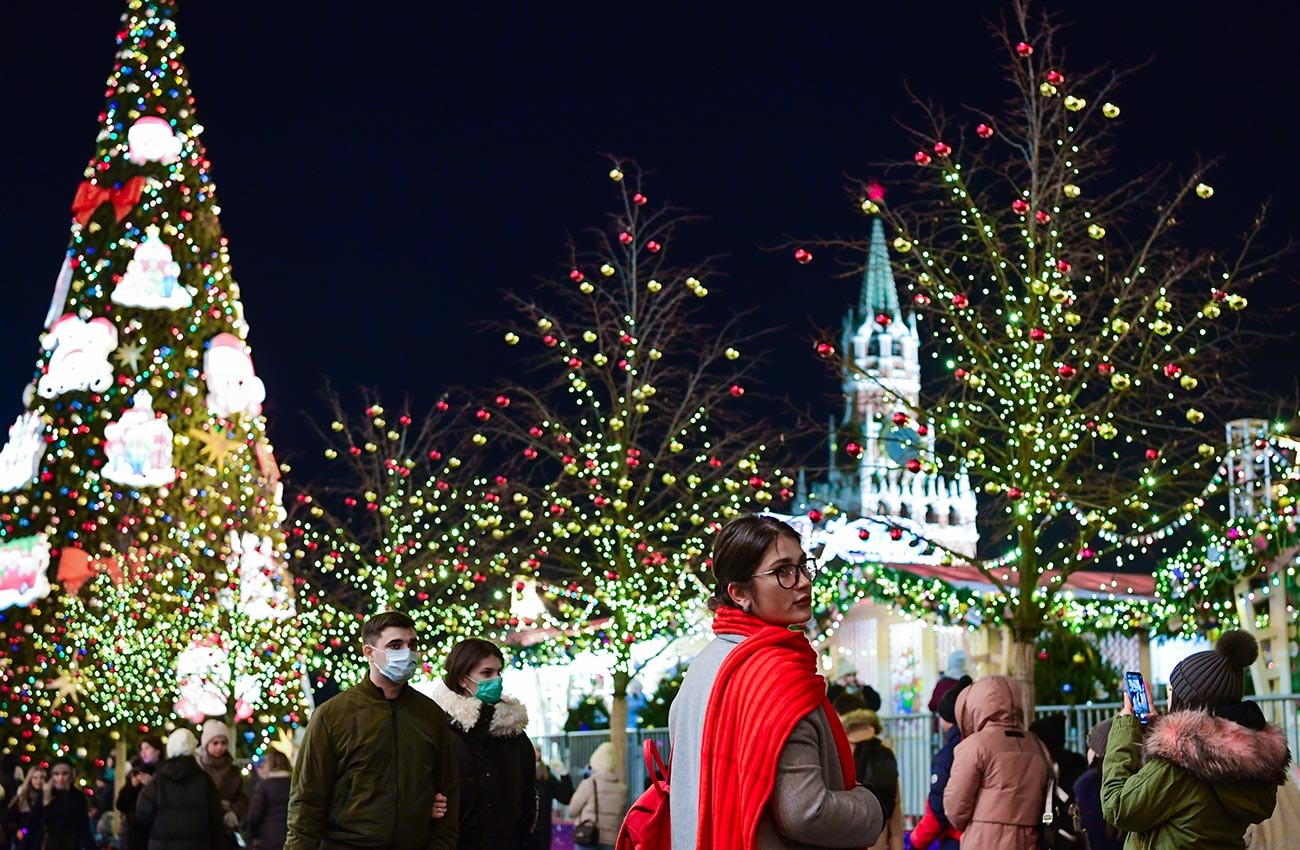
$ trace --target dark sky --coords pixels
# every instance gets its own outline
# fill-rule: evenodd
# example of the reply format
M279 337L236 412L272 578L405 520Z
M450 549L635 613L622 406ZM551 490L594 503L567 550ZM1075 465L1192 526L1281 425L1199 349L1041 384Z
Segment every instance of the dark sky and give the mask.
M752 327L777 326L767 391L831 412L825 394L834 390L808 346L815 328L834 326L856 290L828 255L803 268L773 248L792 238L866 233L867 222L844 196L845 176L870 177L869 162L909 155L893 116L909 114L904 84L947 105L1000 103L1006 92L997 76L1002 55L982 22L1000 3L773 4L773 10L671 9L661 4L537 4L523 12L508 4L180 0L178 22L249 321L257 368L268 385L271 431L282 457L312 464L320 449L306 415L320 415L319 387L325 377L342 389L366 386L428 406L445 384L479 384L500 373L506 348L477 324L501 315L501 292L526 289L564 260L566 232L600 224L612 199L601 151L630 156L655 173L648 190L710 216L692 239L708 251L729 253L711 287L723 305L757 307ZM1068 4L1074 23L1064 36L1072 67L1156 60L1121 90L1123 167L1136 171L1162 161L1189 163L1196 152L1226 157L1214 184L1225 237L1245 227L1257 203L1272 198L1272 240L1284 242L1298 213L1296 49L1283 4L1171 4L1108 1ZM6 158L5 309L0 316L0 415L7 424L31 375L41 325L68 236L68 205L93 145L122 2L78 0L52 16L45 3L16 4L9 10L10 153ZM1291 399L1298 369L1294 341L1268 353L1267 370L1243 378ZM1251 301L1262 317L1300 299L1293 257Z

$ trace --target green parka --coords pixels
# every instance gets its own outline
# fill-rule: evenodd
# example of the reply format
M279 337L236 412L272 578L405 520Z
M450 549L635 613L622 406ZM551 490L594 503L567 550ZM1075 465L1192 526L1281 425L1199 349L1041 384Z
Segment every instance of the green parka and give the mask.
M1253 729L1203 710L1186 710L1155 718L1143 739L1142 725L1131 715L1119 716L1111 728L1103 765L1102 810L1106 822L1129 833L1125 850L1242 850L1246 826L1266 820L1273 811L1279 784L1284 780L1289 757L1284 733L1275 726Z
M406 685L391 702L370 680L366 680L322 704L312 716L292 774L285 850L331 850L335 848L390 848L394 850L454 850L458 838L459 784L454 746L445 713L434 702ZM448 797L448 814L435 821L431 815L436 792Z

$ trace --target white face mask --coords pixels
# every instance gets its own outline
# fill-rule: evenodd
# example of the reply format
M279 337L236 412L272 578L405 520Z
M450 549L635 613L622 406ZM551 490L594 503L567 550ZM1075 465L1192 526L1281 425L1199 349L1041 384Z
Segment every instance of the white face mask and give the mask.
M376 665L383 676L396 684L403 684L413 677L419 662L418 654L413 652L409 649L392 649L390 650L377 650L384 653L385 663L381 666L372 660Z

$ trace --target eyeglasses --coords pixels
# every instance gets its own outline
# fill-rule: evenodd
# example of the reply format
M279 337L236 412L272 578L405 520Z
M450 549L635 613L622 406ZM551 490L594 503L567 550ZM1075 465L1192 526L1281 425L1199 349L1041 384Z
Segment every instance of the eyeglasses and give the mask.
M775 576L778 584L782 589L794 589L798 584L800 574L807 577L811 584L816 574L816 561L810 557L799 562L785 564L768 571L754 574L753 578L770 575Z

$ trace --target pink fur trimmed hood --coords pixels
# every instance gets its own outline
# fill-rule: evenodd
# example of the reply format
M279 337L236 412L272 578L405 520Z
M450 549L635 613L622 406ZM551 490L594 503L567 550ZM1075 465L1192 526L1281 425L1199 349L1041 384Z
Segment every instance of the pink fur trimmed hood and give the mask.
M1146 759L1159 758L1173 763L1211 784L1251 781L1281 784L1285 779L1290 756L1284 732L1272 724L1258 731L1201 710L1174 711L1154 721L1143 743L1143 754Z

